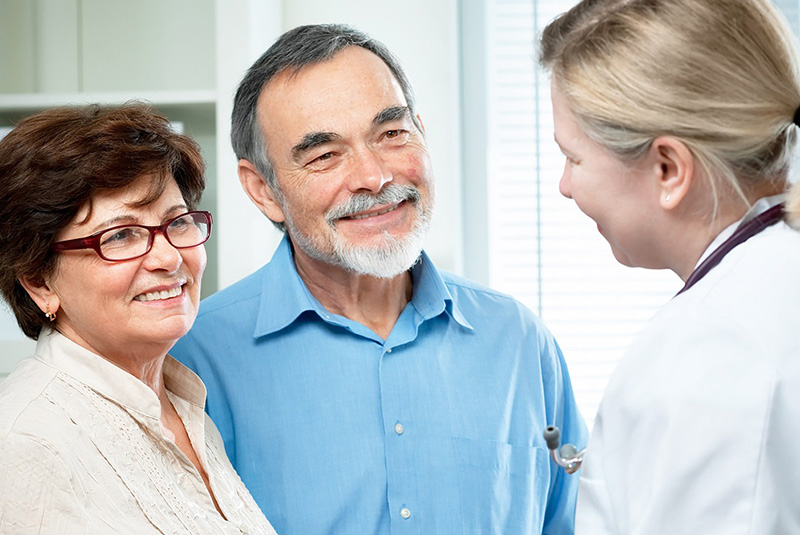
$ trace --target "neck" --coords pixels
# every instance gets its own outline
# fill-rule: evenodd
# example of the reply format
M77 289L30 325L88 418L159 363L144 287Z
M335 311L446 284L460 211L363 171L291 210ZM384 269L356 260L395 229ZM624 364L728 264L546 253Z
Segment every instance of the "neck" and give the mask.
M670 257L674 259L669 268L673 271L685 282L689 277L703 254L721 231L741 217L720 219L711 225L686 225L682 225L683 230L676 231L683 238L674 240L672 244L675 251Z
M409 272L404 272L394 277L385 279L354 273L339 267L328 264L312 258L295 248L295 264L299 275L311 293L328 312L342 316L366 326L385 340L389 335L396 322L412 295L412 280Z
M163 364L169 350L174 345L175 340L162 343L147 344L141 343L132 348L126 346L120 352L119 347L125 345L118 342L111 341L107 343L103 340L88 340L65 324L57 325L58 331L74 342L101 357L140 380L155 392L163 404L166 394L163 376Z
M731 195L726 199L720 200L716 217L709 223L709 217L704 215L707 209L692 208L681 215L685 224L683 229L678 231L679 235L686 237L683 241L674 241L680 247L675 252L674 258L681 260L672 269L679 275L684 282L688 279L703 254L719 234L726 228L743 218L754 204L762 198L785 193L787 186L786 181L777 181L773 182L763 181L758 188L754 188L748 193L746 202L739 197Z
M703 254L722 231L744 217L751 206L740 200L728 202L720 202L718 208L716 216L711 219L708 208L700 209L689 206L683 213L675 214L673 224L669 226L672 239L667 242L671 244L671 250L666 254L675 261L669 267L685 282L694 270Z
M135 376L153 390L159 398L163 405L166 398L166 390L164 382L163 368L163 364L166 357L166 352L161 356L146 362L140 363L134 368L130 366L124 369Z

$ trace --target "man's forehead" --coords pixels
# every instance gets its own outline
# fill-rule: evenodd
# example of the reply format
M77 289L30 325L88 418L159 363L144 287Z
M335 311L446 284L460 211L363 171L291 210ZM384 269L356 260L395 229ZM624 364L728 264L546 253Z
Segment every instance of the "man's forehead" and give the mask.
M299 135L317 130L325 131L328 123L344 115L360 115L372 122L388 109L407 108L407 103L402 88L391 70L377 55L361 47L351 46L342 50L326 61L310 64L299 69L286 69L275 76L262 90L258 100L257 115L259 124L265 138L278 116L293 130L297 128L305 131Z

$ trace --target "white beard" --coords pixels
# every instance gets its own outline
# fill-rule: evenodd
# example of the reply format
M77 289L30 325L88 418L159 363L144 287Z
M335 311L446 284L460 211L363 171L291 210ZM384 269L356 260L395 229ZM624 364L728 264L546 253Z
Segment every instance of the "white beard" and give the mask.
M311 257L356 273L381 278L392 278L410 269L419 259L422 249L422 242L429 229L432 212L430 206L424 206L415 187L389 185L376 196L359 195L352 198L346 206L333 209L326 216L330 229L327 251L322 249L320 239L315 239L305 234L294 225L287 207L283 208L286 219L287 231L295 245ZM417 212L417 218L411 230L405 235L398 238L384 231L380 244L372 246L359 246L348 243L339 233L335 224L335 220L348 214L363 211L377 205L405 201L413 204Z

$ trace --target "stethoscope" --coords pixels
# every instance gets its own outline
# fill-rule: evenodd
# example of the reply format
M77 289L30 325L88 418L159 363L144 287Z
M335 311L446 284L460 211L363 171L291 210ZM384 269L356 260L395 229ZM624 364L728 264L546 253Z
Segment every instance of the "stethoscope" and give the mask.
M779 203L750 220L737 229L734 234L730 237L711 253L708 258L695 269L687 280L684 286L676 295L683 293L705 276L714 267L734 248L765 229L779 222L783 217L784 203ZM554 462L570 474L574 473L581 467L586 448L579 450L573 444L565 444L560 447L560 429L556 426L550 425L543 431L543 436Z
M545 428L543 435L548 448L550 450L553 461L559 466L563 467L565 471L569 474L576 472L581 466L586 448L581 449L579 452L573 444L565 444L559 448L560 442L560 429L556 426L552 425Z

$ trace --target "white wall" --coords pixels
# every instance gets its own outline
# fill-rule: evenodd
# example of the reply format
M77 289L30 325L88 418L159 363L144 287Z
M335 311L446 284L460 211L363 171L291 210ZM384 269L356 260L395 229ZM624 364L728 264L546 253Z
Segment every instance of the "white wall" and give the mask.
M217 95L216 118L219 134L216 139L217 173L217 203L214 230L217 241L217 286L222 289L251 273L268 261L280 239L280 234L247 198L240 185L236 171L236 159L231 147L229 131L233 99L237 86L249 67L271 44L282 32L282 0L216 0L217 63Z

